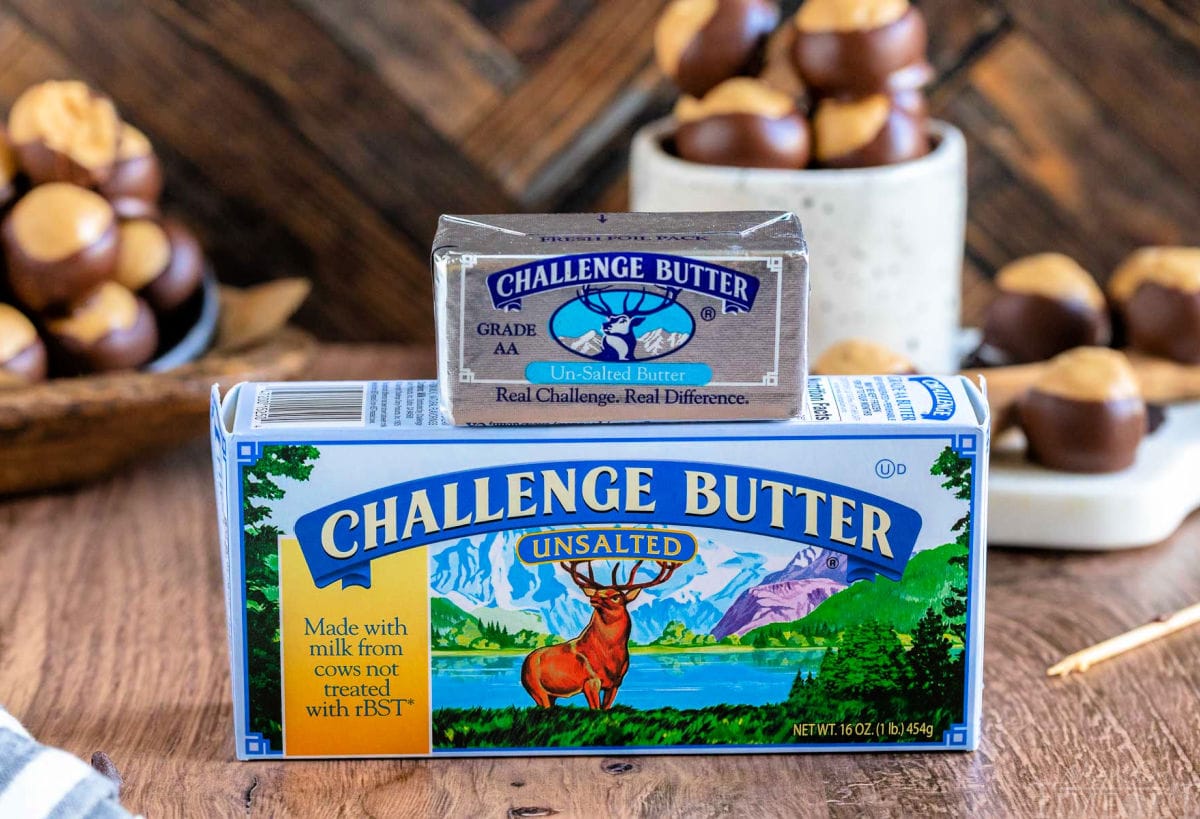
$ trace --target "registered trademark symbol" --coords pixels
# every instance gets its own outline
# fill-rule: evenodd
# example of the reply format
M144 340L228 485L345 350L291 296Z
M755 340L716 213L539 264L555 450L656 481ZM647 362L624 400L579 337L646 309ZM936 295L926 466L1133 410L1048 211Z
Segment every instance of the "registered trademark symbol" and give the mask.
M716 310L711 306L706 306L701 310L700 315L703 321L713 321L716 317Z
M835 557L829 557L826 561L826 567L829 569L835 569L838 567L839 563L838 559Z

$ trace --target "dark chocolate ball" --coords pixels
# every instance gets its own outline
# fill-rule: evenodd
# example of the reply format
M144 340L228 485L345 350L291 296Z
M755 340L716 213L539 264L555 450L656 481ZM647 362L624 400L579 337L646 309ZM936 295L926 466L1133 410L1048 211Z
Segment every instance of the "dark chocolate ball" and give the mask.
M1053 469L1072 472L1099 473L1119 471L1134 463L1138 447L1147 430L1147 410L1132 367L1122 353L1107 348L1085 347L1064 353L1054 359L1036 384L1018 403L1018 416L1028 442L1028 454L1031 460Z
M145 299L158 314L169 313L187 301L200 287L203 275L203 254L192 232L175 220L133 219L121 221L119 229L119 250L115 273L115 280Z
M1062 254L1046 253L1024 258L1007 265L998 272L995 282L999 292L988 308L983 328L983 343L998 352L1005 363L1018 364L1044 360L1076 347L1108 345L1111 337L1111 327L1104 295L1092 276L1069 257Z
M891 93L920 88L931 80L934 73L926 58L927 32L923 14L904 0L806 0L793 20L798 33L793 50L796 68L806 85L818 96L858 97L878 93Z
M907 358L884 345L866 339L852 338L835 343L822 352L811 367L813 375L892 375L913 374L917 372L913 363Z
M64 314L46 321L48 336L66 371L73 373L103 372L138 368L153 357L158 341L157 322L147 303L116 282L105 282L85 298L70 306Z
M46 349L33 324L26 316L12 306L0 303L0 389L43 381L47 374L47 356Z
M8 115L8 133L21 166L35 185L50 182L69 182L85 187L95 187L109 180L116 162L122 122L111 100L78 81L49 81L30 87L17 98Z
M1200 248L1176 247L1150 247L1135 252L1117 269L1109 283L1109 290L1123 324L1127 343L1134 349L1187 364L1200 364Z
M655 55L660 68L686 95L701 96L720 83L732 77L756 72L761 65L766 40L779 22L780 13L777 4L768 0L674 0L664 11L655 29Z
M156 215L163 184L161 166L150 142L142 132L129 124L124 123L115 162L111 176L99 186L99 192L112 202L117 213L123 218L135 218Z
M771 168L801 168L807 164L810 154L810 139L807 123L790 97L751 78L735 78L719 85L700 100L689 97L682 98L676 108L677 127L675 135L676 150L683 159L706 164Z
M908 161L926 155L931 148L927 117L912 114L909 108L898 107L890 97L882 93L855 100L824 99L819 103L813 116L814 151L817 164L830 168L852 168L888 165Z
M39 312L80 298L113 275L118 246L116 217L111 205L97 193L68 183L49 183L35 188L19 200L6 217L0 230L6 258L10 286L14 294L26 307Z

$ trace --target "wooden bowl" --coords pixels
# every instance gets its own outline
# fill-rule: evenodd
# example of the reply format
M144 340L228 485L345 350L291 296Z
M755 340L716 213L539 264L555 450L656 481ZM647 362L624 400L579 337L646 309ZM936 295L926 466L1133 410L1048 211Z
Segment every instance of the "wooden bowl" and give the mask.
M35 385L0 391L0 495L58 487L99 478L140 457L204 436L207 431L210 391L214 382L225 388L243 380L284 380L301 374L314 356L316 341L307 333L283 324L307 291L307 285L286 295L268 285L256 289L262 292L224 290L220 295L222 322L238 311L262 316L259 306L264 300L283 305L277 323L250 329L231 351L218 337L216 350L205 353L218 322L217 288L210 283L196 329L143 371L57 379ZM165 361L171 368L159 372Z
M296 376L306 368L315 350L315 340L305 332L288 327L252 347L232 353L211 353L191 363L163 373L137 372L54 380L25 388L0 392L0 494L10 494L79 483L107 475L133 459L206 435L211 385L218 382L224 388L242 380L281 380Z

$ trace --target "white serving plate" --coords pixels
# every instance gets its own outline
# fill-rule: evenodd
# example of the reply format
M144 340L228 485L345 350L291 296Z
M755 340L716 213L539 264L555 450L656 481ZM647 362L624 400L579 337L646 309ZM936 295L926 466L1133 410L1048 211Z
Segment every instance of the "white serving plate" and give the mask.
M1087 550L1109 550L1133 548L1161 542L1170 536L1193 510L1200 507L1200 402L1169 406L1165 422L1141 443L1135 464L1123 472L1101 475L1082 475L1049 470L1027 462L1024 456L1024 440L1019 432L1008 432L993 442L989 496L988 541L995 545Z

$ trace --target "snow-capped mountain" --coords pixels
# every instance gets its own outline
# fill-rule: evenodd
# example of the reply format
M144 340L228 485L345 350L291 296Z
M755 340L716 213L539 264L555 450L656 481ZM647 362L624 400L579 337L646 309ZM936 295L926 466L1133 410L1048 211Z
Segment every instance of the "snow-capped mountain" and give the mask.
M677 348L689 340L690 336L688 333L666 331L660 328L656 328L638 337L638 358L660 356Z
M595 330L590 330L576 338L565 336L559 337L559 342L574 351L589 356L596 355L601 351L603 344L603 335Z
M745 590L733 605L729 607L712 630L712 635L720 639L732 634L742 635L753 629L773 623L790 622L804 617L831 596L847 587L846 556L819 547L806 546L795 555L786 567L766 576L761 583Z
M586 625L593 611L581 592L555 563L530 566L510 561L515 539L505 533L493 533L446 544L431 555L431 584L434 591L484 620L498 620L502 617L489 615L488 610L520 611L540 616L547 630L566 639L575 636ZM682 565L665 585L646 589L630 606L634 641L646 643L656 639L670 620L683 621L693 632L704 633L720 622L723 612L761 577L766 560L761 554L738 552L724 543L708 540L693 561ZM638 579L648 579L653 566L643 566Z

